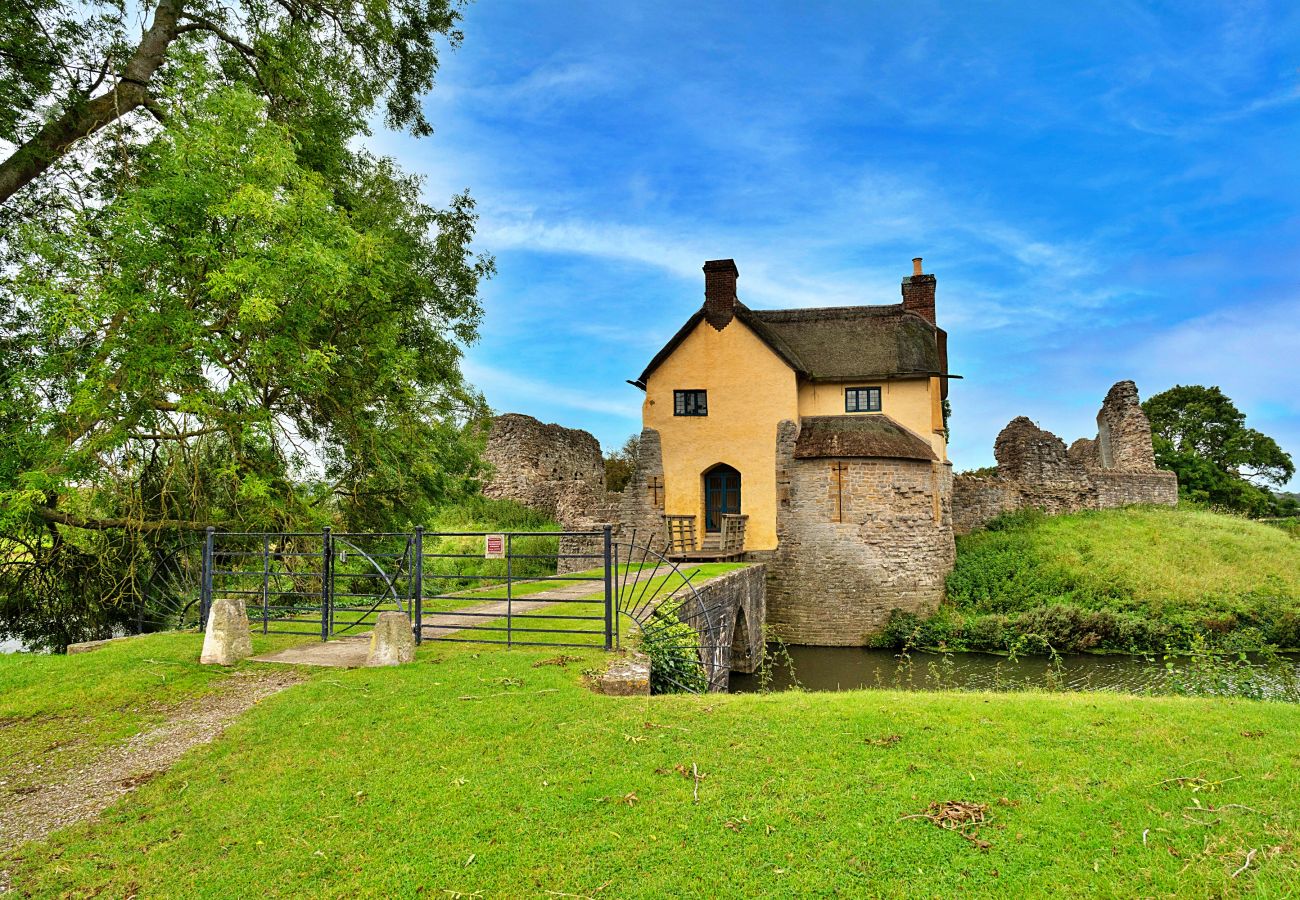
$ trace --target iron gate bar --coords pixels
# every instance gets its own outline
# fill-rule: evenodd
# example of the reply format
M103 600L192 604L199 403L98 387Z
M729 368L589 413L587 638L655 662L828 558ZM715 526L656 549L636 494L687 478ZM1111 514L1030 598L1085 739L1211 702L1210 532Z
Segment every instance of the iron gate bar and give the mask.
M263 534L263 581L262 590L263 634L267 634L269 607L269 586L270 576L269 565L270 539L269 535Z
M321 637L322 641L327 641L330 633L330 610L331 602L330 593L333 579L331 570L332 566L330 540L330 526L324 526L322 533L322 546L321 550L322 568L322 581L321 594L322 598Z
M506 568L507 638L507 646L511 646L513 637L512 626L513 622L512 611L513 600L512 595L512 536L507 533L505 550Z
M415 533L414 580L412 587L412 604L414 608L413 624L416 645L422 644L423 634L422 612L423 578L423 539L424 531L423 526L416 526Z

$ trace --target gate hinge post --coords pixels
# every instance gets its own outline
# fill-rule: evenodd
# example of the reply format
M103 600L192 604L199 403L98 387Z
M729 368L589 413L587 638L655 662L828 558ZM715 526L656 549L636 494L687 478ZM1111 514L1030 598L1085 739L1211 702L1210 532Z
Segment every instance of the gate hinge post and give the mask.
M329 636L332 613L332 604L333 560L331 530L331 526L324 526L322 530L322 590L321 641L327 641Z
M615 621L613 579L614 572L612 548L612 525L606 524L603 528L603 549L605 601L605 651L611 651L614 646L614 627Z
M423 547L424 527L420 525L415 527L414 544L415 559L414 557L413 614L413 624L415 641L418 646L422 643L422 604L423 582Z

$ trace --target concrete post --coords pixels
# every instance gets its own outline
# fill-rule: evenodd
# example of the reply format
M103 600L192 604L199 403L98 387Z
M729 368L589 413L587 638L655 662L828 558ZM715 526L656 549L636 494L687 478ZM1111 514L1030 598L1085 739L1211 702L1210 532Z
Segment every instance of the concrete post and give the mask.
M230 666L252 655L252 644L248 619L242 601L227 598L219 598L212 601L208 617L200 663Z
M387 611L379 614L371 636L370 647L366 663L367 667L394 666L413 661L415 652L415 642L413 628L410 619L406 614L396 611Z

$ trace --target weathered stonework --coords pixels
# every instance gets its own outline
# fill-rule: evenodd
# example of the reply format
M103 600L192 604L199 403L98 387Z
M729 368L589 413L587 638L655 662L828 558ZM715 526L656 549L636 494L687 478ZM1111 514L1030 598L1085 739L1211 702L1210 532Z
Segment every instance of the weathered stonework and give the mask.
M1149 421L1141 407L1136 385L1131 381L1121 381L1111 387L1097 416L1098 431L1097 453L1100 469L1126 472L1156 472L1151 429Z
M596 531L619 521L619 496L605 491L604 463L599 442L589 432L541 422L530 416L512 413L495 417L490 430L485 457L495 469L483 492L488 497L511 499L542 512L559 522L568 531ZM603 536L567 536L560 539L556 572L563 574L601 566Z
M648 657L640 653L630 653L616 658L609 663L604 670L592 676L589 684L594 692L609 696L649 696L651 691L650 678L651 665Z
M1016 418L999 434L994 447L998 465L994 475L959 475L953 483L953 525L956 533L967 533L1005 512L1032 506L1051 514L1145 503L1173 505L1177 502L1177 476L1155 468L1150 425L1140 405L1137 389L1132 381L1120 381L1110 389L1097 416L1098 436L1094 439L1080 438L1067 449L1063 441L1023 417Z
M767 620L777 635L788 642L829 646L863 644L885 626L893 609L924 615L933 614L944 596L945 579L955 560L951 515L952 468L947 463L887 458L796 459L793 454L800 426L787 420L778 427L777 475L779 504L777 525L779 544L768 568Z
M370 638L366 666L371 667L396 666L413 661L415 656L415 642L412 622L406 614L398 611L386 611L379 614Z
M664 522L664 469L659 431L645 428L640 436L637 467L619 499L618 520L622 527L622 538L626 541L634 541L636 545L662 548L667 546L667 535Z
M761 663L765 642L763 631L766 615L766 567L760 563L712 578L696 588L696 596L688 599L679 610L678 617L706 631L700 656L712 691L727 691L730 671L753 673Z
M542 512L561 522L589 514L604 498L604 465L598 441L588 432L545 423L526 415L511 413L496 417L492 422L484 457L495 469L483 492L487 497L511 499Z

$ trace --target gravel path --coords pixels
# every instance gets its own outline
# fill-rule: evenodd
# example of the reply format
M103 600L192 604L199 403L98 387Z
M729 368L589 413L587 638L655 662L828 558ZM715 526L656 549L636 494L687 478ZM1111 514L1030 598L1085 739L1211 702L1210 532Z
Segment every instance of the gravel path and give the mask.
M138 733L123 744L103 749L94 760L63 771L45 771L39 787L5 795L0 803L0 854L8 853L28 841L41 840L54 831L94 817L118 799L162 773L190 748L213 741L235 718L261 700L304 680L304 674L292 671L243 671L231 674L220 690L189 700L170 710L167 720L149 730ZM8 874L0 869L0 895L9 889ZM29 781L34 771L10 773Z

